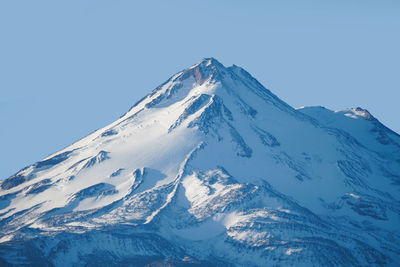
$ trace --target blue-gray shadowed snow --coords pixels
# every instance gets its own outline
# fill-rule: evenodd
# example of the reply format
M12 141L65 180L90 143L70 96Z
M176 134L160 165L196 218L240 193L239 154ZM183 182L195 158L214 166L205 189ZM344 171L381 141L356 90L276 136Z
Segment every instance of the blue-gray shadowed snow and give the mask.
M292 108L264 87L246 71L237 66L225 67L215 59L208 58L174 75L137 103L118 120L41 161L25 168L0 183L0 265L72 266L77 265L110 266L142 266L147 265L192 266L400 266L400 136L383 125L366 110L358 108L334 112L321 107Z

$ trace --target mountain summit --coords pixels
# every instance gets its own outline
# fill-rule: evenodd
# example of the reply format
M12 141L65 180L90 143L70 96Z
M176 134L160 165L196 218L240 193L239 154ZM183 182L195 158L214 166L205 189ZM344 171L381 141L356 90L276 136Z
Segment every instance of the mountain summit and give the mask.
M400 264L400 194L400 136L383 125L368 112L360 108L334 112L321 107L292 108L264 87L245 70L237 66L225 67L214 58L207 58L173 76L137 103L118 120L78 141L65 149L25 168L0 183L0 265L70 266L75 265L104 266L122 265L131 266L159 265L186 266L375 266Z

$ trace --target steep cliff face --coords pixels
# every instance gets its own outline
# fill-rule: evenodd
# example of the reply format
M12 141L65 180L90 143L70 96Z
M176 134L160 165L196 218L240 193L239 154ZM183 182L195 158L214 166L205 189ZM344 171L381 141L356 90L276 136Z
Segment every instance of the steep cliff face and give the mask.
M400 137L381 124L368 112L359 108L335 113L320 107L293 109L265 88L243 69L236 66L226 67L211 57L173 76L136 104L118 120L41 161L27 167L0 183L0 264L55 266L88 265L144 265L148 264L175 265L270 265L323 266L338 265L353 266L400 265L400 194Z

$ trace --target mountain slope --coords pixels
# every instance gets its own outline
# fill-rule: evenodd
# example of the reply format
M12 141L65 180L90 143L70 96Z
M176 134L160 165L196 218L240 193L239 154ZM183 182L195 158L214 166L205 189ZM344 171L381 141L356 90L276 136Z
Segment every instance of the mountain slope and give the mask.
M311 266L344 265L349 266L398 265L400 261L399 231L400 219L399 184L400 180L400 137L365 112L357 109L342 114L316 108L293 109L265 88L243 69L234 65L227 68L211 57L176 74L136 104L118 120L45 159L23 169L0 183L0 263L69 266L74 264L87 265L136 265L157 264L186 265L298 265Z

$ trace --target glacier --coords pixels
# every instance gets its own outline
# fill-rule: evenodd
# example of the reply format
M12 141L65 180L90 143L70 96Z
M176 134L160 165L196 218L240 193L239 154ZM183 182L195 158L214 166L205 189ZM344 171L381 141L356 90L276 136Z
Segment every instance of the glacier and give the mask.
M213 58L208 58L174 75L138 102L116 121L0 182L0 266L282 266L400 266L400 136L382 124L364 108L354 108L335 112L322 107L304 107L296 109L285 103L243 69L235 65L227 68Z

